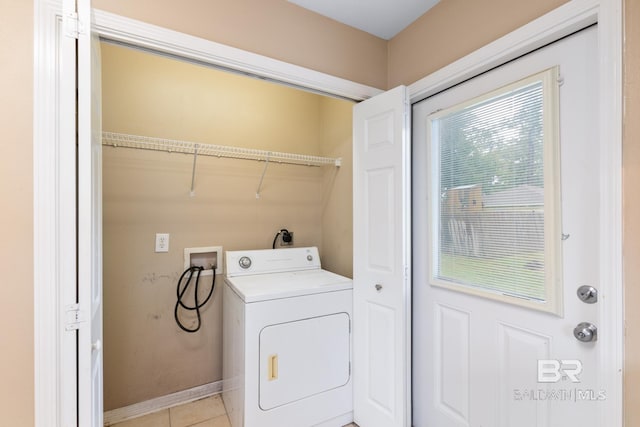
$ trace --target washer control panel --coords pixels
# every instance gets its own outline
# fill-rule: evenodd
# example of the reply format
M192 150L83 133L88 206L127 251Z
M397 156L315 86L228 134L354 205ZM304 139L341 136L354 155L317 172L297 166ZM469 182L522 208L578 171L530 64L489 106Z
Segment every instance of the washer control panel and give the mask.
M260 250L234 251L226 251L226 268L227 276L231 277L243 275L258 274L316 269L321 268L319 255L317 247L307 247L303 248L272 249Z

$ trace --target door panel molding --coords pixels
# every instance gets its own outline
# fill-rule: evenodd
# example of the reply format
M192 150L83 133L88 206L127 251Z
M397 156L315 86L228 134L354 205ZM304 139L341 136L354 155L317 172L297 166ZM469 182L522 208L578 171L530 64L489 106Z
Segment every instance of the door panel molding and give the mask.
M436 302L435 312L436 334L437 338L434 344L439 347L435 362L436 366L435 391L436 401L442 411L462 425L469 426L470 400L470 346L471 320L469 311L456 309ZM466 384L467 388L457 393L453 384Z
M534 368L535 364L527 363L533 354L537 360L548 359L551 346L551 337L515 325L499 322L497 326L498 332L499 366L500 396L499 401L501 418L498 420L501 427L509 427L517 424L515 420L527 419L539 423L534 425L541 427L549 427L549 400L527 400L523 398L514 405L515 394L522 391L522 385L530 383L530 378L535 378L537 374ZM506 390L514 391L510 394ZM522 416L523 411L527 416Z
M378 356L367 358L370 363L367 374L367 385L366 389L369 393L368 400L375 405L391 418L395 415L394 377L392 368L395 364L393 347L387 344L391 342L396 342L395 333L395 311L387 307L368 301L366 313L367 319L366 323L368 329L367 334L370 347L380 349Z
M394 183L396 179L394 168L382 168L366 171L365 176L366 205L385 206L385 209L371 210L364 212L366 228L368 231L365 236L368 249L367 254L368 268L372 271L391 274L396 270L394 263L395 258L394 243L395 231L393 225L396 219L394 213L393 205L383 203L387 200L393 200L395 190ZM375 239L370 238L375 235Z

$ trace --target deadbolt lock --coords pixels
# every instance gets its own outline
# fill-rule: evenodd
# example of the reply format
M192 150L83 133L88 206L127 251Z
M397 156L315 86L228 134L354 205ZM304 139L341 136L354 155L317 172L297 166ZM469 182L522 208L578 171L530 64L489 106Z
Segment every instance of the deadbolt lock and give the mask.
M592 286L588 285L582 285L577 290L577 295L579 299L585 303L590 304L595 304L598 300L598 293L597 289Z

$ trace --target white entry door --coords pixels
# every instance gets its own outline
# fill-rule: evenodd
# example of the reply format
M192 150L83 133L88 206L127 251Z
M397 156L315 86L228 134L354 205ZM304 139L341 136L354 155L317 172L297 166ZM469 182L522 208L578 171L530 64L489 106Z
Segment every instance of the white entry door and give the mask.
M402 427L411 425L410 352L411 335L410 320L410 161L407 89L401 86L356 105L354 109L354 167L353 178L354 210L353 337L354 419L361 427Z
M601 426L600 409L608 391L598 383L603 349L597 342L599 270L599 175L597 113L597 32L594 26L413 105L413 225L414 229L413 324L413 418L416 427L502 427Z
M102 427L103 423L102 283L102 212L101 101L100 56L98 36L92 32L92 13L90 0L77 1L79 26L77 49L78 112L77 193L78 228L77 232L78 246L78 298L81 320L78 335L78 426Z

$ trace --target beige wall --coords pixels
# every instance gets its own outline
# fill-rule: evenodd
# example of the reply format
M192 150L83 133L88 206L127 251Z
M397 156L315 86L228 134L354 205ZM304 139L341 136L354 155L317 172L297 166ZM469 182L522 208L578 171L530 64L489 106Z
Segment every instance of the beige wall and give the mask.
M0 91L2 98L0 105L0 127L4 132L1 144L3 148L0 158L0 195L3 201L0 216L0 233L3 239L0 249L0 256L2 268L2 285L5 298L0 315L2 352L0 356L0 412L3 425L28 426L34 424L33 317L33 263L32 142L33 2L4 0L0 4L4 15L3 23L0 27L0 53L2 65L0 69Z
M640 285L640 230L640 122L638 118L640 114L640 2L633 0L626 0L625 5L625 30L626 42L624 60L624 107L623 160L623 236L625 311L626 334L625 349L625 425L631 427L640 425L640 333L637 327L640 323Z
M221 43L379 88L384 88L386 84L386 41L313 13L284 0L192 0L188 2L177 2L173 0L93 0L93 7Z
M338 158L342 158L342 166L338 168L324 168L323 185L321 226L322 232L322 247L321 258L323 267L342 275L352 277L353 244L352 177L352 118L353 104L330 98L323 98L321 105L321 144L320 151L323 156Z
M295 232L295 246L319 245L325 269L351 275L351 239L339 240L325 260L323 248L325 217L331 218L326 240L333 243L338 232L351 235L351 198L342 187L351 185L350 167L343 169L271 164L265 176L259 200L254 197L265 163L253 161L198 157L195 198L189 196L193 156L107 147L103 151L104 257L105 407L106 411L221 379L221 293L215 292L213 301L204 308L202 330L191 335L180 330L173 320L177 280L183 270L183 251L185 247L223 246L225 250L270 248L275 233L283 227ZM109 131L267 150L319 155L326 151L351 158L351 103L253 79L103 43L103 129ZM153 243L156 232L170 233L170 253L154 253ZM221 289L223 277L219 276L217 290ZM209 277L201 282L209 287Z
M438 4L391 40L388 45L388 88L392 88L400 84L410 84L470 53L563 4L567 0L543 0L531 1L495 0L472 1L464 0L441 0Z

